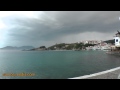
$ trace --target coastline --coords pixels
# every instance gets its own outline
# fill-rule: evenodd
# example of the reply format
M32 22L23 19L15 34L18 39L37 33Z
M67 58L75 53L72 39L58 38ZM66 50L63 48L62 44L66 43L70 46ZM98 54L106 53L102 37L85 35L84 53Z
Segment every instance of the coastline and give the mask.
M118 68L115 68L108 70L96 73L88 75L86 75L78 77L68 78L69 79L120 79L120 67L116 67Z

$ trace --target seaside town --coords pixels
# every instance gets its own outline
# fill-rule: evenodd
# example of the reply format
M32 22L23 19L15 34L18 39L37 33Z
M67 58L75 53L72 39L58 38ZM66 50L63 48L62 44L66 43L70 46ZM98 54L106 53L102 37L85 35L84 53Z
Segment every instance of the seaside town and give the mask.
M103 40L90 40L80 41L76 43L64 43L56 44L47 48L44 46L42 46L38 48L30 49L30 51L39 50L37 51L42 50L72 50L76 51L85 50L98 50L109 51L113 51L111 52L115 51L119 51L120 49L119 50L120 46L120 33L118 30L118 32L113 40L101 41Z
M73 50L77 51L82 50L111 50L111 46L115 45L114 44L114 42L113 41L115 40L108 41L104 41L100 40L101 41L97 40L84 40L86 41L82 41L75 43L64 43L56 44L47 48L44 46L42 46L38 48L30 49L33 50Z

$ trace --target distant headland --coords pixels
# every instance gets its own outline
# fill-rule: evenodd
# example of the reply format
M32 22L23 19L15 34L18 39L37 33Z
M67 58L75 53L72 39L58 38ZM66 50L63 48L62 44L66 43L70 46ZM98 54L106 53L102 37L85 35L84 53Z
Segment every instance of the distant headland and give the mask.
M19 47L13 46L5 46L7 47L0 48L0 50L29 50L35 47L31 46L23 46Z

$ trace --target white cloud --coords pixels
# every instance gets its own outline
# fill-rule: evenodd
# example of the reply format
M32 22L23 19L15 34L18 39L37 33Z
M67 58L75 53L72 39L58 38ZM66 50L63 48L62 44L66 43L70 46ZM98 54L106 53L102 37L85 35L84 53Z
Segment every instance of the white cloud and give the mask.
M1 20L0 22L0 29L2 29L6 27L6 26Z
M6 43L5 39L6 40L8 36L7 32L8 34L8 29L9 29L15 25L9 26L8 23L7 24L4 20L11 18L38 18L41 13L42 15L42 12L34 11L0 11L0 47L4 46L2 45ZM10 23L11 23L10 19L9 22Z
M1 20L0 22L0 45L2 45L2 43L5 37L5 32L4 28L6 28L6 26Z
M15 15L20 16L32 17L33 18L39 16L37 15L42 13L43 12L33 11L0 11L0 18L11 16L17 16Z

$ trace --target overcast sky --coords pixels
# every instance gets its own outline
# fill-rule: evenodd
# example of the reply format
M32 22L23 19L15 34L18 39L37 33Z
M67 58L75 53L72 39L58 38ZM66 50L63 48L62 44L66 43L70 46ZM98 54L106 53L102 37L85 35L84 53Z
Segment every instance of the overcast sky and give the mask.
M106 40L113 39L115 34L117 30L120 30L120 21L119 19L120 15L120 11L0 11L0 48L6 46L23 46L30 45L36 47L38 47L44 45L48 47L49 46L58 43L71 43L78 42L82 40Z

